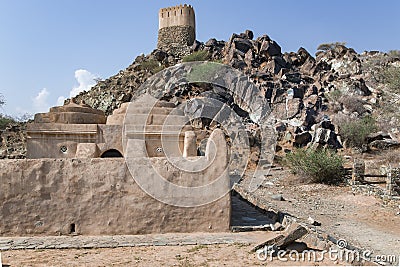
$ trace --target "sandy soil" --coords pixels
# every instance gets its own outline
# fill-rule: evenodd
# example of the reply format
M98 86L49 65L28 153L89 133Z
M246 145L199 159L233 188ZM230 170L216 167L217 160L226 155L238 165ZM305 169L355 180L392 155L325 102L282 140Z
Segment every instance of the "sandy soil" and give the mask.
M19 250L2 252L3 265L14 266L179 266L183 267L198 266L279 266L305 265L310 266L335 265L346 265L326 259L322 262L306 262L302 261L296 262L287 258L287 262L274 259L272 262L268 259L264 261L259 260L255 252L251 252L252 245L235 244L225 245L172 246L140 247L105 249L95 249L79 250L75 249L63 250Z

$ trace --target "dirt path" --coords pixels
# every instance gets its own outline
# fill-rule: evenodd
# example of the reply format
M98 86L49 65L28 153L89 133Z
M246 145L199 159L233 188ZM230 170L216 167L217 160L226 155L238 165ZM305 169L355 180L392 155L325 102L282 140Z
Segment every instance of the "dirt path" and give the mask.
M400 218L399 214L400 208L400 203L387 205L384 205L382 201L372 196L359 195L353 194L350 186L331 186L319 184L299 184L288 171L281 170L271 172L271 178L261 187L255 193L255 194L269 201L281 211L286 212L298 218L303 221L307 221L309 216L321 224L317 228L337 238L345 239L348 243L358 247L371 250L376 255L383 254L400 255ZM273 200L273 195L282 194L284 201Z

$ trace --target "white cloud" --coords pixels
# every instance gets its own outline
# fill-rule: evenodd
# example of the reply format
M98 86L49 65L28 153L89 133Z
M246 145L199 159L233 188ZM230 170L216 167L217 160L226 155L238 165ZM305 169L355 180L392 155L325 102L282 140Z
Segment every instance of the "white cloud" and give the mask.
M77 87L73 87L71 91L70 92L70 96L71 98L76 96L77 95L81 92L89 90L90 88L96 84L95 78L96 80L97 76L84 69L80 69L75 71L75 77L79 85Z
M36 113L42 112L46 112L49 110L50 106L48 102L48 98L50 94L45 87L32 99L33 109L33 111Z
M65 97L63 96L59 96L56 103L56 106L63 106L64 105Z
M72 98L76 96L81 92L90 90L92 86L96 85L96 79L100 77L95 75L84 69L79 69L75 71L75 78L78 84L78 86L73 87L69 93L69 97ZM61 106L64 105L64 100L65 102L66 97L62 96L59 96L56 103L57 106Z
M70 97L74 97L81 92L86 91L96 84L95 78L99 78L97 76L84 69L80 69L75 71L75 76L78 86L73 87L70 92ZM32 100L32 109L31 113L18 107L17 113L27 113L32 114L44 112L48 112L50 107L54 105L49 105L49 100L50 92L44 87ZM63 96L58 96L56 104L58 106L62 106L66 98Z

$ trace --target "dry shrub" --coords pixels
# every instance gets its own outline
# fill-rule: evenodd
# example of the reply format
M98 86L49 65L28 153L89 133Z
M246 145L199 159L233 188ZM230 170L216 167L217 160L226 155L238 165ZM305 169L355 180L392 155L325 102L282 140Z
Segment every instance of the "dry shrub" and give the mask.
M365 116L361 118L357 118L343 117L340 119L336 119L336 122L339 127L339 135L341 136L342 140L346 142L346 147L362 147L362 145L366 143L366 137L370 134L377 131L378 127L376 126L376 122L374 118L370 116Z
M344 172L343 165L344 161L342 157L331 150L325 149L298 149L286 155L286 160L291 169L294 173L304 177L311 182L323 183L328 184L334 184L343 181L344 177Z

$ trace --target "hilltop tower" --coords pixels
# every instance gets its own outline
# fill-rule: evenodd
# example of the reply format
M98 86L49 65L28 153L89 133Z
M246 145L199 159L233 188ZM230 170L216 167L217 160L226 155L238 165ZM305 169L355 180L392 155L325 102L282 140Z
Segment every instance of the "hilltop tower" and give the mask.
M190 53L190 46L194 43L195 39L195 15L193 7L185 4L173 7L163 8L159 10L159 22L158 41L157 48L166 51L170 52L176 56L181 57L186 55Z

